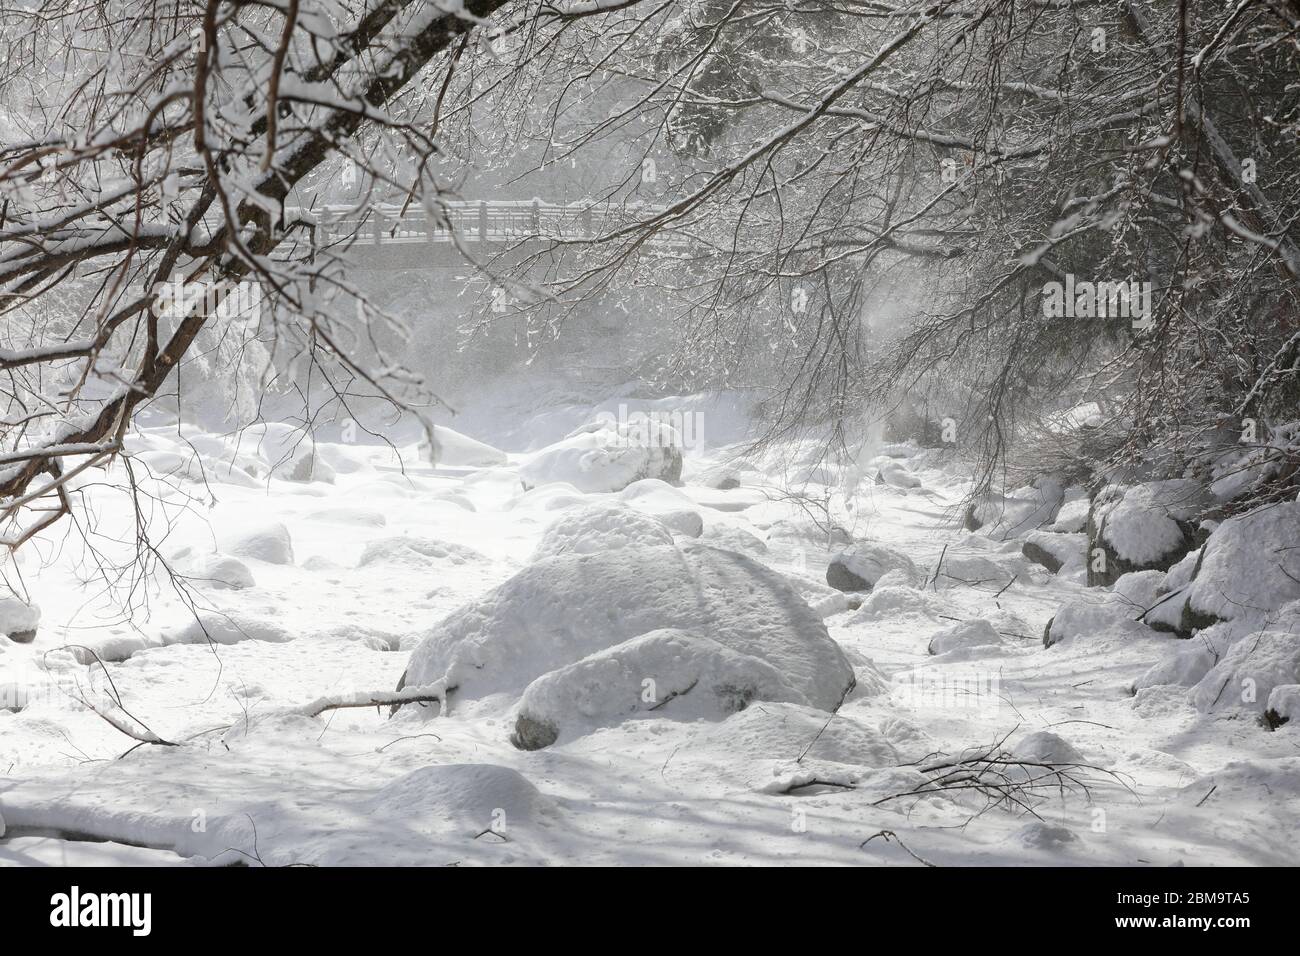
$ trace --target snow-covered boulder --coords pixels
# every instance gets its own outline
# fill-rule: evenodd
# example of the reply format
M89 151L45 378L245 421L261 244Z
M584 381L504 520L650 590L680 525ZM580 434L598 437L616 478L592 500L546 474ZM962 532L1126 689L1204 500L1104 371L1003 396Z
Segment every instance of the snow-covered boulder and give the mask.
M281 522L268 522L233 528L218 535L219 550L239 558L257 560L272 564L291 565L294 561L292 541L288 528Z
M1082 533L1065 533L1036 530L1027 535L1022 546L1022 553L1028 559L1047 568L1051 573L1057 573L1066 565L1082 567L1084 562L1087 543L1087 535Z
M16 643L31 643L35 638L41 614L39 608L12 596L0 597L0 631L10 640Z
M1239 640L1229 648L1227 654L1192 690L1192 700L1197 709L1205 713L1227 710L1239 709L1261 713L1266 709L1271 691L1277 686L1300 683L1300 633L1277 631L1264 631Z
M620 505L601 503L567 512L551 524L543 534L534 552L534 559L571 554L590 554L617 550L623 548L647 548L671 546L673 541L671 532L661 520L643 513Z
M772 662L734 650L702 635L673 628L649 632L547 673L530 683L522 695L512 740L519 748L530 750L552 745L558 737L620 722L636 716L718 720L743 709L753 700L809 703Z
M421 441L418 449L421 460L429 461L432 456L432 462L435 466L488 468L503 465L509 461L506 453L490 445L472 438L445 426L434 426L434 446L430 457L430 447L426 439Z
M772 665L800 698L821 709L835 708L854 681L852 668L817 616L779 574L742 555L690 542L678 546L630 547L589 554L567 554L538 560L477 600L450 614L415 648L403 683L408 686L445 682L451 707L500 694L515 699L537 678L646 633L668 627L701 634L735 654L754 658Z
M964 526L971 531L979 530L988 537L1001 541L1018 537L1053 522L1065 499L1066 491L1061 481L1054 476L1041 476L1030 485L1018 488L1005 495L993 494L968 508L964 520Z
M520 468L519 475L525 486L531 488L550 482L568 482L587 494L619 491L636 481L651 477L672 483L680 479L682 467L681 441L675 429L664 423L648 419L642 423L592 422L562 440L531 455Z
M1054 521L1045 530L1061 533L1077 533L1085 530L1091 506L1090 500L1082 493L1081 489L1074 489L1079 492L1077 497L1071 497L1071 493L1067 491L1067 497L1057 513Z
M930 639L927 650L930 655L944 654L950 651L975 647L995 646L1004 643L1003 639L991 622L981 618L974 618L947 627L935 633Z
M1188 591L1184 620L1185 630L1202 627L1217 620L1252 615L1266 615L1286 603L1300 598L1300 502L1287 502L1263 508L1225 521L1209 536Z
M233 556L216 553L203 553L189 556L181 562L181 569L187 578L199 584L218 589L240 590L256 586L254 576L246 564Z
M870 542L862 542L845 549L832 558L826 572L826 583L839 590L846 591L870 590L882 576L891 571L898 571L907 576L910 581L917 577L916 567L908 556L882 545Z
M1173 479L1130 486L1111 485L1105 488L1094 498L1088 522L1088 585L1112 585L1122 574L1147 569L1168 570L1198 544L1193 519L1206 507L1208 499L1201 485L1192 479Z
M1112 592L1097 596L1089 595L1063 604L1045 627L1043 635L1043 646L1048 647L1078 638L1102 638L1129 639L1152 635L1150 629L1137 621L1141 608L1135 608L1129 600Z
M358 567L385 566L394 566L410 568L422 568L441 563L459 565L486 560L483 554L472 548L451 542L415 536L395 536L370 541L364 548L358 562Z

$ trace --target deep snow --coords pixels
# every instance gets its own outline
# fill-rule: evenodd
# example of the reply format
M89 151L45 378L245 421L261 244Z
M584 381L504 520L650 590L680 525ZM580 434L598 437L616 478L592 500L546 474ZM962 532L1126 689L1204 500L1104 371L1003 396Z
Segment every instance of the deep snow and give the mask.
M150 582L106 594L65 527L16 560L42 618L33 644L0 643L0 863L800 863L918 865L910 854L870 835L891 829L916 856L937 864L1293 864L1300 816L1300 749L1295 725L1269 733L1248 709L1205 703L1210 668L1233 675L1252 652L1285 675L1295 645L1270 636L1251 651L1234 631L1215 654L1130 620L1133 602L1150 598L1164 575L1088 590L1077 575L1055 576L1022 556L1020 535L1044 515L1040 495L1011 496L987 535L959 530L964 480L918 453L882 461L830 534L776 488L777 467L731 465L726 445L686 449L683 486L644 482L629 493L585 493L566 471L580 456L512 453L504 464L485 446L439 435L444 456L431 468L416 447L320 446L332 480L291 480L285 432L268 427L254 443L156 425L135 446L171 476L148 482L157 547L183 576L198 619L154 570ZM967 791L929 792L938 755L970 754L998 743L1022 760L1066 759L1082 784L1007 810ZM456 677L464 706L347 709L312 718L294 711L318 697L391 690L410 668L424 682ZM867 540L907 556L915 569L885 573L859 602L825 584L826 563L852 539ZM133 518L120 497L92 488L100 553L123 557ZM78 702L80 696L108 709L110 692L151 732L180 746L139 746ZM748 675L759 696L739 711L727 698L681 695L693 678L721 687L716 675ZM781 641L830 639L816 668L799 674L800 648L764 642L776 614L769 593L789 605ZM556 743L531 751L512 744L521 707L559 724ZM589 409L537 414L557 440L589 421ZM629 705L648 671L660 676L662 710ZM546 461L562 463L558 485L534 482ZM1077 504L1056 519L1060 532L1081 529ZM833 708L849 665L857 682L834 717ZM1042 630L1052 616L1059 641L1045 649ZM724 472L741 476L740 488L714 488ZM835 498L843 477L821 468Z

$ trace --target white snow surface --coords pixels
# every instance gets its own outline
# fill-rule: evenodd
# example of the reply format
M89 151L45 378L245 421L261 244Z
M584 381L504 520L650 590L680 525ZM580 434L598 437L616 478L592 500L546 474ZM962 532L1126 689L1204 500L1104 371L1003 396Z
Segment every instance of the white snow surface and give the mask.
M1295 865L1300 802L1297 717L1270 732L1258 719L1268 705L1296 712L1300 595L1278 566L1300 577L1294 505L1223 522L1200 558L1095 589L1028 564L1015 537L1042 525L1077 532L1078 498L1047 481L1000 499L984 532L965 533L954 519L968 480L905 446L890 450L919 487L860 482L848 510L835 487L831 530L779 493L776 470L733 463L725 446L685 450L683 486L618 492L647 475L581 424L587 409L542 411L509 427L565 446L551 456L430 464L415 445L315 443L335 482L289 482L273 469L291 462L303 443L290 425L259 426L228 436L153 424L129 442L161 467L144 476L152 538L185 576L179 594L159 567L111 592L87 574L75 532L59 524L12 558L42 619L32 645L0 639L0 865L559 864L917 865L895 845L865 837L889 828L926 861L950 865ZM928 783L927 763L999 745L1017 758L1081 761L1090 789L1043 792L1032 802L1037 819L957 791L903 797ZM907 557L916 570L884 574L858 610L822 583L832 554L868 539ZM357 708L303 716L305 702L391 691L405 671L409 684L455 677L449 707ZM126 558L137 515L99 474L73 483L97 512L96 538L109 561ZM1182 589L1222 621L1184 641L1139 624L1140 605ZM510 741L521 712L556 724L554 743L522 751ZM112 697L171 746L141 745L91 711L92 705L134 727ZM658 516L683 511L701 516L702 538L675 536ZM716 475L741 474L742 488L716 489ZM1040 635L1051 617L1060 642L1044 649ZM512 449L498 433L475 436ZM939 634L952 648L929 653Z

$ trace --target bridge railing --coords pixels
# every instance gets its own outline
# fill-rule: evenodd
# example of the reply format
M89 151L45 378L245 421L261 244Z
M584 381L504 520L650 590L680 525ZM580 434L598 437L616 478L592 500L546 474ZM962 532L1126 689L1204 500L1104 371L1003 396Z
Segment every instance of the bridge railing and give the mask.
M423 207L411 206L404 213L399 205L376 204L359 214L352 207L328 206L315 210L286 210L286 219L298 218L315 223L318 244L324 245L354 236L357 242L378 245L397 243L432 242L449 243L457 236L461 242L503 244L529 240L593 238L616 226L660 212L660 207L638 204L555 204L538 199L498 201L448 201L431 217Z

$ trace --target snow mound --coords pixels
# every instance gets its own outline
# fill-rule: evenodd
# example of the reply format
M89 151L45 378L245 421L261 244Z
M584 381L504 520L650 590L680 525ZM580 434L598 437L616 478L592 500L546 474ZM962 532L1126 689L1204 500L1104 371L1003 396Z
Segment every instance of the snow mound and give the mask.
M490 445L472 438L445 426L433 426L435 446L432 463L436 466L488 468L506 464L508 460L506 453ZM426 442L422 442L420 448L421 457L427 460L429 448Z
M1028 734L1015 744L1011 753L1017 759L1031 762L1061 764L1078 764L1083 762L1083 757L1075 747L1058 735L1047 731L1039 731Z
M900 462L891 459L884 462L880 465L878 473L881 481L885 484L893 487L907 489L920 487L922 483L905 465Z
M719 776L725 783L760 790L783 790L802 781L796 775L805 774L804 780L838 778L851 783L864 771L896 767L901 760L893 744L879 729L842 714L835 715L795 703L767 702L736 713L719 723L704 724L672 761L667 778L672 782L676 773L689 774L700 781Z
M1264 631L1241 640L1232 645L1221 661L1192 689L1192 701L1198 710L1204 713L1238 709L1262 713L1266 708L1270 693L1276 686L1300 683L1300 634L1280 631Z
M471 839L490 832L505 836L518 827L538 824L557 814L558 807L515 769L487 763L445 764L422 767L382 787L362 804L362 808L379 819L398 820L419 831L451 832Z
M1300 684L1287 684L1274 686L1269 694L1266 709L1266 715L1270 726L1275 728L1291 722L1300 716Z
M968 530L979 530L987 536L1000 541L1022 536L1031 531L1053 522L1067 494L1061 482L1054 477L1045 476L1036 480L1032 485L1019 488L1005 495L994 495L967 510L965 525Z
M526 509L552 511L588 504L588 500L583 492L569 482L552 482L532 488L510 499L504 506L505 510Z
M1241 616L1266 613L1300 597L1300 508L1300 502L1286 502L1226 520L1211 535L1204 546L1202 558L1189 590L1187 606L1189 614L1199 622L1210 623L1204 619L1231 619Z
M898 617L935 617L943 611L943 606L936 600L923 592L907 586L882 583L874 589L850 621L850 624L888 619Z
M932 636L928 645L928 654L937 655L960 649L1000 645L1004 643L1002 637L990 621L980 618L975 618L950 626L939 631Z
M533 454L520 468L520 478L529 488L556 481L571 483L584 493L599 493L619 491L641 479L656 478L671 482L680 479L682 464L681 443L677 431L668 425L651 419L640 421L620 422L598 421L582 427L564 439Z
M289 481L303 483L320 482L332 484L336 481L336 471L313 449L304 449L296 453L288 465L278 473Z
M764 660L780 671L790 686L816 707L836 707L853 681L852 668L817 616L779 574L742 555L690 542L679 547L622 548L607 552L550 557L535 562L477 600L448 615L414 650L405 680L406 687L445 681L451 704L498 694L517 696L538 677L650 631L671 627L701 633L733 652Z
M310 520L360 527L383 527L387 523L385 514L378 510L359 507L332 507L313 512L308 516Z
M863 542L854 545L834 556L827 568L826 582L840 591L870 590L888 572L897 571L907 576L909 581L914 581L917 576L917 570L910 558L900 552L875 543Z
M278 521L233 529L218 535L219 550L239 558L259 560L270 564L291 565L294 561L291 536L286 526Z
M589 554L631 547L647 548L673 545L672 535L663 522L654 517L626 507L601 503L566 513L551 524L543 534L534 553L534 559L570 554Z
M527 751L550 745L562 736L620 722L635 716L720 720L758 700L809 703L782 675L780 671L766 660L733 650L706 637L675 629L656 630L589 656L535 679L523 692L512 743Z
M366 545L358 561L358 567L381 566L395 566L411 568L421 568L442 562L458 565L487 560L484 555L472 548L450 542L414 536L395 536L375 540Z

